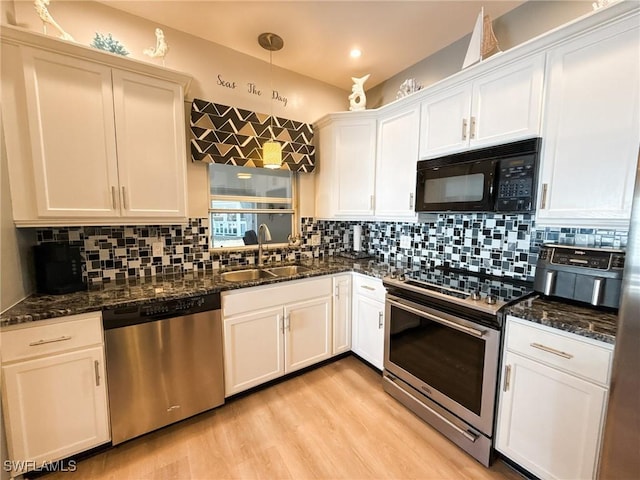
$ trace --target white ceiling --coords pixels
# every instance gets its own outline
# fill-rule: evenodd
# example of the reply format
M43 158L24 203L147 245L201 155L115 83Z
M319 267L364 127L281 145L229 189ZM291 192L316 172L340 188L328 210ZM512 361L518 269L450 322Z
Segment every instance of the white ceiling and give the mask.
M371 74L366 87L371 88L471 32L481 7L495 19L527 0L499 1L492 0L396 1L313 1L299 0L277 1L251 1L101 0L104 4L225 46L268 62L269 54L258 45L257 37L262 32L274 32L284 39L284 48L272 55L274 65L317 79L349 91L352 84L351 78ZM362 56L357 59L350 58L349 53L354 46L362 50Z

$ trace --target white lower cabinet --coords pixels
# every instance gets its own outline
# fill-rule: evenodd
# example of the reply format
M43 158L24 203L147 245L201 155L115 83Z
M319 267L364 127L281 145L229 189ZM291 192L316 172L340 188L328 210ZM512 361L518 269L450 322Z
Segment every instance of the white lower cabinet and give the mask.
M284 340L282 331L283 311L282 306L256 312L229 317L224 319L224 358L225 380L225 396L230 395L279 377L284 374Z
M0 336L3 346L2 355L3 411L8 443L9 459L12 463L14 475L36 468L44 463L56 461L105 443L110 439L101 319L100 313L90 313L58 319L54 322L38 322L32 326L0 332Z
M385 290L380 279L354 274L353 287L353 317L352 340L352 351L365 360L379 369L383 369L384 342Z
M293 303L284 306L285 362L285 374L314 364L328 358L332 355L332 296L324 296L316 299Z
M612 353L610 345L562 332L508 316L506 333L496 437L496 449L510 459L542 479L586 479L595 478L608 392L608 385Z
M229 396L329 358L333 355L334 293L332 276L308 279L223 292L222 301L224 337L225 395Z
M346 352L351 351L352 300L351 289L352 291L352 273L334 276L333 280L334 292L333 317L333 355Z

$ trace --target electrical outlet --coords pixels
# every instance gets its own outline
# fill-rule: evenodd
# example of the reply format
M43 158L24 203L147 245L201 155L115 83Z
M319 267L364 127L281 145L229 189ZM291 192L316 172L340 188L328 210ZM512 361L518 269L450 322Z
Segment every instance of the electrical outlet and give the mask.
M314 246L319 246L321 242L321 235L319 234L315 234L311 235L311 245Z
M152 247L152 256L155 257L162 257L163 255L163 242L159 241L157 242L153 242Z
M401 235L400 240L400 248L404 248L406 249L411 248L411 237L407 235Z

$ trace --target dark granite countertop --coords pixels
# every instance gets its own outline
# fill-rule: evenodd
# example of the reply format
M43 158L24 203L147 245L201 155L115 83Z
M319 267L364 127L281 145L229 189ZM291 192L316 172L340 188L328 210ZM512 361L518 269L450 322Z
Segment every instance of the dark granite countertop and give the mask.
M380 278L390 271L390 266L368 259L354 260L337 257L326 259L308 259L297 263L312 269L292 276L237 282L229 282L222 280L219 270L168 276L159 276L108 283L93 287L88 290L62 295L49 295L33 294L0 315L0 328L34 321L101 310L114 307L139 305L162 300L169 300L228 290L287 281L317 276L353 271ZM238 269L253 268L252 264L233 268ZM289 264L270 264L264 268ZM229 268L223 271L233 270Z
M505 313L533 322L614 345L617 328L617 315L609 312L581 306L539 296L534 296L506 308Z

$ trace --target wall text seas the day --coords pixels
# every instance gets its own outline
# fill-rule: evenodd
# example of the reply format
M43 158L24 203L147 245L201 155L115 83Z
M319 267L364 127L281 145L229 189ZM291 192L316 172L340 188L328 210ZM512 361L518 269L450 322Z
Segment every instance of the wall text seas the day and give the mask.
M234 90L239 86L238 82L234 81L230 81L224 78L221 74L217 74L217 86ZM246 82L246 92L251 95L262 96L263 90L259 89L257 84L253 82ZM271 99L282 103L285 108L288 103L288 98L280 93L278 90L272 90L272 94Z

